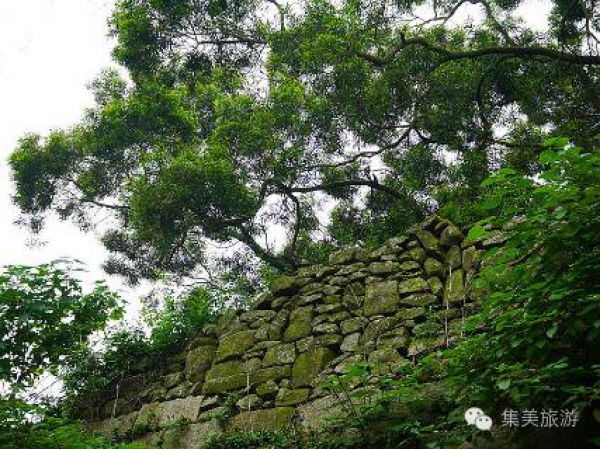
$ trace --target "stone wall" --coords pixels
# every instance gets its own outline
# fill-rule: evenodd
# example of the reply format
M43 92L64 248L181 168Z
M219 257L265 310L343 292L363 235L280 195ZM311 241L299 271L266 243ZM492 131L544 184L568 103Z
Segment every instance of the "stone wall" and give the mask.
M92 429L113 435L124 435L165 447L195 448L211 434L232 430L280 429L289 425L317 426L322 415L330 413L334 400L320 384L329 376L345 372L352 364L365 360L386 364L409 358L414 360L427 351L445 345L460 333L463 319L475 306L468 298L469 284L478 266L481 249L503 243L501 233L486 240L466 242L462 231L444 219L433 216L404 236L391 239L375 251L356 248L345 249L332 254L328 265L302 267L296 275L279 278L271 290L249 310L229 313L215 325L206 325L184 352L163 366L151 367L143 360L107 394L98 395L86 412Z

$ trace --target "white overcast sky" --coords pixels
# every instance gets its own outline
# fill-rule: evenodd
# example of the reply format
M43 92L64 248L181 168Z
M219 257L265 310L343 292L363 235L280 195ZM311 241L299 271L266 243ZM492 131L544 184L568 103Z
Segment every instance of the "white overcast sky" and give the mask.
M84 233L71 223L51 219L40 238L47 243L41 247L31 247L27 244L32 235L13 224L19 213L11 202L12 187L7 159L21 136L30 131L45 135L52 129L68 127L80 119L85 108L93 104L92 97L85 85L96 76L101 69L111 65L110 53L113 45L107 36L107 20L114 4L113 0L0 0L0 266L10 264L40 264L64 257L84 261L89 272L81 278L90 286L93 281L108 278L99 267L107 255L93 233ZM140 290L133 291L124 286L117 277L107 282L133 304Z
M7 160L19 137L31 131L45 136L50 129L68 127L80 119L85 108L92 105L92 97L85 86L101 69L112 65L110 55L112 43L107 36L107 20L114 5L114 0L0 0L0 266L10 264L38 264L64 257L82 260L86 263L89 272L84 278L85 283L106 278L99 266L107 255L93 233L85 234L69 223L50 220L41 237L47 243L44 247L32 248L27 245L30 236L27 231L12 225L18 214L10 199L12 188ZM550 3L540 0L532 0L520 12L531 24L542 25ZM108 279L109 284L133 303L140 290L129 290L117 279Z

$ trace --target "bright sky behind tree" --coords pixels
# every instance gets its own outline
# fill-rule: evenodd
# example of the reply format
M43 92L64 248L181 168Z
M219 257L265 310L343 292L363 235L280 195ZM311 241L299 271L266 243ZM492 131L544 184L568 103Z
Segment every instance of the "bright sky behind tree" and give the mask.
M13 224L19 215L10 198L12 190L7 158L15 147L18 138L29 131L45 135L52 129L65 128L79 121L85 108L93 105L93 99L86 86L103 68L113 65L110 55L112 43L107 34L107 20L114 5L114 0L2 0L0 7L0 266L10 264L40 264L64 257L83 261L90 272L83 277L84 282L107 278L100 268L107 253L93 233L85 233L69 222L61 222L54 217L49 220L40 237L45 246L31 247L28 243L32 237L28 231ZM549 5L539 0L533 0L520 8L520 13L530 23L537 23ZM124 297L134 304L141 289L130 290L117 278L109 279L109 285L121 292ZM130 307L130 312L134 316L136 307Z
M71 223L51 218L40 236L44 246L31 247L28 243L32 237L28 230L17 227L13 223L19 216L17 208L11 202L12 187L7 159L17 143L17 139L28 131L45 135L52 129L67 127L79 121L85 108L93 106L93 98L85 86L104 68L112 65L110 54L113 45L107 34L107 20L114 5L113 0L30 0L0 1L0 265L45 263L63 257L82 260L90 272L81 277L86 283L107 278L100 267L107 254L93 233L84 233ZM139 290L130 290L117 278L108 279L109 284L133 303Z

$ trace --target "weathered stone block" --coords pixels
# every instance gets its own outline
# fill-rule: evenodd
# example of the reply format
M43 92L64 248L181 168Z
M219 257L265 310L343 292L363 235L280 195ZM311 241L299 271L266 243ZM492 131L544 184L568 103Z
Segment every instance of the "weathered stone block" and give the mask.
M206 373L210 368L215 357L216 351L216 346L200 346L188 352L186 359L185 370L184 372L187 379L193 382L203 382Z
M415 306L424 306L438 302L438 300L436 296L430 293L416 293L411 295L410 295L401 299L400 303L404 305Z
M369 362L374 363L386 363L397 362L403 359L401 355L392 347L386 347L388 348L379 349L370 353L368 357Z
M333 252L329 257L329 265L341 265L350 263L355 261L356 248L346 248L348 249L343 249Z
M284 334L284 340L288 342L298 340L311 334L312 330L312 320L313 308L310 306L295 309L291 312L289 325Z
M296 281L297 281L296 277L292 276L280 276L273 281L270 287L273 296L288 296L294 293L298 290L299 286Z
M432 258L427 258L424 264L425 273L426 272L428 277L432 277L435 276L441 278L445 277L446 267L436 259Z
M254 331L247 331L235 332L226 334L220 339L216 357L219 362L240 356L250 349L254 344Z
M177 385L183 381L185 377L183 373L182 372L178 372L176 373L169 374L165 376L164 377L163 382L164 386L166 389L170 389Z
M432 293L436 295L439 299L443 297L444 287L442 281L437 277L432 277L427 280L429 286Z
M398 288L398 283L395 281L387 281L383 282L373 283L367 285L364 308L364 314L367 316L382 314L387 314L395 312L397 308L399 299Z
M388 317L379 319L370 323L365 330L364 335L364 339L367 341L374 340L381 335L388 331L392 329L397 325L398 319L394 317Z
M276 407L278 408L267 409L240 413L231 419L227 427L227 431L244 431L277 430L282 430L291 426L296 412L293 407Z
M401 254L397 259L401 262L413 260L421 264L426 260L427 254L423 248L419 247L414 247Z
M291 406L299 404L304 402L308 399L310 392L310 388L304 388L300 389L296 389L290 390L284 389L280 389L277 395L275 402L276 406Z
M412 320L417 317L425 315L426 311L424 307L417 307L413 308L405 308L401 309L397 312L396 317L401 321L408 320Z
M246 411L255 410L261 406L263 402L259 396L255 394L251 394L246 396L245 396L236 402L236 407L241 411Z
M217 420L212 420L207 422L190 424L181 428L168 430L164 435L162 439L162 449L197 448L202 447L204 443L214 435L222 433L222 430ZM151 443L150 447L154 447L158 444L152 445Z
M186 380L185 381L177 385L169 390L165 396L167 400L178 398L183 398L190 395L194 384Z
M374 262L369 265L369 270L372 274L381 276L384 275L398 272L400 269L400 264L396 262Z
M286 343L288 344L283 344L269 348L267 351L263 361L263 366L268 367L268 366L279 365L292 364L295 359L295 345L292 343Z
M339 328L337 324L331 323L324 323L313 327L316 334L335 334L339 332Z
M297 409L302 427L306 429L316 429L324 427L327 423L326 417L336 416L342 413L342 407L339 400L334 395L329 395L301 405Z
M424 292L429 291L429 286L426 280L417 276L416 278L412 278L404 280L398 286L398 292L402 295L408 295L413 293Z
M313 351L300 354L295 361L292 371L292 383L294 388L308 386L310 386L315 377L324 369L328 362L335 357L335 352L327 347L316 347Z
M446 282L444 294L444 302L452 302L459 301L463 300L465 296L464 285L464 273L462 269L458 269L452 271Z
M158 406L155 410L156 416L156 424L161 428L167 427L170 424L182 419L184 419L190 422L196 422L198 418L201 404L203 400L203 396L198 396L196 397L192 397L177 399L161 403Z
M444 247L449 247L453 245L460 245L463 240L464 240L464 236L458 227L450 224L442 231L440 238L440 244Z
M361 338L361 334L357 332L346 336L340 346L341 351L346 352L355 352L359 347L360 340Z
M408 355L413 356L428 352L443 346L445 342L445 338L416 338L411 341L408 350Z
M440 255L442 252L439 240L431 233L425 230L418 230L414 233L417 238L425 250L429 254L436 255Z
M356 317L340 322L341 329L341 333L344 335L358 331L363 329L368 324L368 320L363 317Z
M335 334L331 333L316 337L314 341L315 346L328 346L335 347L339 346L342 341L342 336Z
M446 265L453 270L457 269L461 266L462 262L462 254L461 250L459 246L452 246L448 251L446 255Z
M315 337L311 336L302 339L296 342L296 348L299 353L304 352L305 352L314 348L314 338Z
M270 380L266 382L257 386L256 393L262 398L273 398L278 391L278 387L276 381Z

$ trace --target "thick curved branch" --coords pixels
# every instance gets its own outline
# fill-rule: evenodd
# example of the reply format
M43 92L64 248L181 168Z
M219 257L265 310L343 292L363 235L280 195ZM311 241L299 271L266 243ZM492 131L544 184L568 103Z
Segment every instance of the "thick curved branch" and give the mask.
M262 260L276 268L283 271L292 271L298 268L297 262L288 258L278 257L266 250L257 242L246 228L240 227L235 236L236 239L245 244Z
M307 193L319 191L325 191L333 189L348 187L357 187L362 186L369 187L373 189L381 191L397 199L402 199L405 197L400 192L388 186L381 184L375 179L371 180L359 179L352 179L354 180L340 181L304 187L286 187L290 192L299 193Z
M440 55L444 58L446 62L467 59L474 59L489 56L496 56L501 55L518 58L526 58L537 57L579 65L600 65L600 56L588 55L579 55L570 53L566 53L553 49L539 46L527 47L517 47L509 46L505 47L497 46L468 51L450 51L445 48L434 45L422 38L412 38L408 39L402 34L400 43L391 47L385 56L381 57L368 53L359 53L359 56L377 66L383 66L391 63L400 52L404 49L411 46L420 46Z

